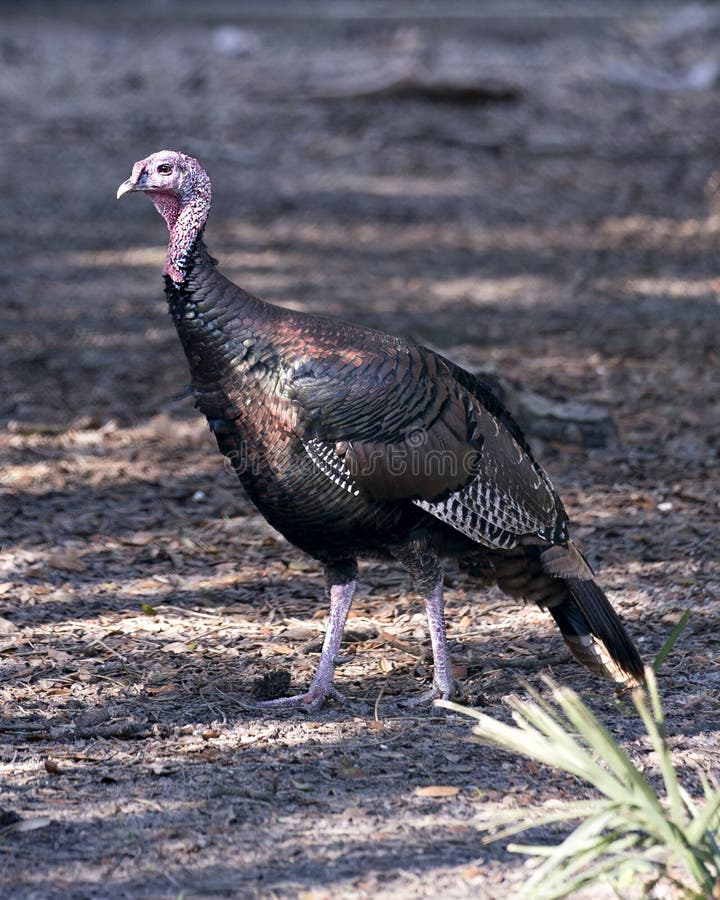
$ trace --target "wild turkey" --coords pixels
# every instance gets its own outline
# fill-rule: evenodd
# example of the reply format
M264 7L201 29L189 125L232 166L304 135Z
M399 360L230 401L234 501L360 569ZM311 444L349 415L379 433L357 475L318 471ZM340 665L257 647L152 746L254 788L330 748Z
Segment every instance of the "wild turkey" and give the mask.
M145 191L168 224L170 239L163 271L169 307L189 363L196 404L205 415L222 453L230 459L249 497L272 527L324 565L331 612L318 669L306 694L266 701L265 707L320 706L329 696L340 697L333 685L334 663L357 582L357 557L395 559L405 565L426 605L434 660L434 686L428 697L450 697L456 689L446 638L441 557L448 554L482 571L509 595L534 602L551 612L574 656L589 669L622 685L635 685L644 678L640 656L577 546L569 538L567 517L561 501L510 415L478 379L438 354L411 341L327 317L288 310L261 301L223 277L202 242L211 200L211 181L196 160L178 151L160 151L136 163L116 195Z

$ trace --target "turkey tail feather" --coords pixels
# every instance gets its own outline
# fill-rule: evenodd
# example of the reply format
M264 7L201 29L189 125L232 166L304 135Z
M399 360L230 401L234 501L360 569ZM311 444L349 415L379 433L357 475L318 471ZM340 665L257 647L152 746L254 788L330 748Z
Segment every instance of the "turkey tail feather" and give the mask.
M575 658L593 673L606 677L621 685L636 686L644 681L643 663L633 642L606 596L594 580L592 570L577 546L570 540L566 545L552 545L544 548L530 543L521 548L492 556L492 567L498 584L505 593L537 604L550 612L561 631L565 641Z
M636 686L644 682L643 663L636 648L606 596L594 581L567 577L563 580L570 594L562 603L549 607L550 612L558 625L569 648L578 661L595 673L627 686Z

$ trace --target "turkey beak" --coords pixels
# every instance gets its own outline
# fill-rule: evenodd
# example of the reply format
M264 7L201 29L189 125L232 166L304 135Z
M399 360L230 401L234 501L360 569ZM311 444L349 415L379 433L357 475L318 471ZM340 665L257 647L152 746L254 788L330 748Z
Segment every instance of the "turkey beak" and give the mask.
M140 191L144 189L144 173L139 177L134 174L128 179L120 185L117 191L117 200L127 193L134 191Z

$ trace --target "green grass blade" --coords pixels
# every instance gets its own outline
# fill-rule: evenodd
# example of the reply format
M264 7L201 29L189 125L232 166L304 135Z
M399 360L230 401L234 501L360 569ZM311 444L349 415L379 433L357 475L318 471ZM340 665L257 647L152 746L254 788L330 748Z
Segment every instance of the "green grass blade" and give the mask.
M632 699L650 737L655 751L657 753L670 807L671 819L678 828L682 828L686 820L684 806L680 792L678 781L667 742L663 712L660 700L654 671L649 666L645 670L647 692L651 702L652 714L647 705L645 694L640 690L634 691Z
M584 748L579 745L572 734L535 704L522 701L518 698L512 703L514 717L523 721L523 727L505 724L484 714L473 712L473 717L477 723L472 731L483 743L519 753L545 764L560 768L593 783L601 783L610 777L607 772ZM614 785L607 788L615 795L622 792L622 785ZM460 711L464 709L454 704L451 708Z
M604 856L601 861L572 876L562 873L544 883L532 886L526 885L519 896L531 900L537 900L541 897L545 900L559 900L566 897L573 897L582 889L601 881L607 882L614 886L623 883L626 888L633 887L637 893L639 874L645 873L648 879L657 874L658 866L639 858L628 857L618 859L613 856Z
M616 868L626 852L637 842L637 835L620 836L611 833L600 837L593 841L588 841L589 834L583 835L581 843L576 840L582 826L564 842L556 848L554 853L549 855L546 860L534 873L523 889L522 896L533 897L567 896L596 879L600 873ZM542 852L542 847L534 848L524 847L524 853L532 848Z
M629 790L633 790L635 803L640 803L640 798L648 811L656 815L662 815L662 808L654 791L644 776L635 766L616 740L591 711L572 690L555 685L550 679L546 679L557 703L588 744L610 769L614 775L613 781L603 777L598 781L592 782L597 788L619 802L632 800L628 795Z
M608 804L606 800L593 800L589 801L564 802L556 809L548 809L544 806L488 812L486 821L481 817L479 821L479 827L493 831L481 841L487 844L539 827L588 817L606 809Z
M652 664L652 671L657 674L690 619L691 613L691 609L686 609L679 620L673 628L655 658Z
M687 837L690 844L699 844L702 840L704 835L707 833L711 841L717 846L716 837L720 824L720 792L716 792L712 797L707 799L704 807L699 810L687 828Z
M551 751L554 756L550 764L590 781L599 791L616 800L627 799L628 782L652 793L644 778L620 749L614 739L573 691L562 689L551 680L546 678L545 682L565 717L564 721L544 700L531 690L535 705L514 696L508 701L515 715L523 715L548 738L554 742ZM574 725L587 746L583 746L576 735L568 731L568 723ZM602 757L604 763L615 763L607 768L598 764L595 755ZM582 718L583 710L587 715L584 722ZM519 747L520 752L528 753L526 749Z

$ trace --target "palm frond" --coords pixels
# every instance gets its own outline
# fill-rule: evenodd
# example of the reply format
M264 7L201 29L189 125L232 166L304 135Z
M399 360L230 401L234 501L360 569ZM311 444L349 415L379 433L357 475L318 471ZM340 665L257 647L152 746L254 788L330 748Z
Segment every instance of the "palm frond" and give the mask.
M720 895L720 790L701 774L700 780L705 802L699 805L679 780L668 744L665 721L653 667L645 668L646 687L634 690L631 700L645 727L663 779L664 794L661 798L619 743L575 692L544 678L552 698L552 704L528 687L529 699L513 695L508 700L514 724L503 723L483 713L444 700L437 704L476 719L473 732L478 742L518 754L583 779L600 795L586 800L489 813L484 826L490 834L486 840L498 840L544 825L580 820L580 824L558 845L508 845L510 850L534 857L540 862L522 891L523 897L562 898L602 879L621 886L642 875L656 882L664 876L671 880L670 867L683 866L695 887L682 887L687 897L707 897Z

